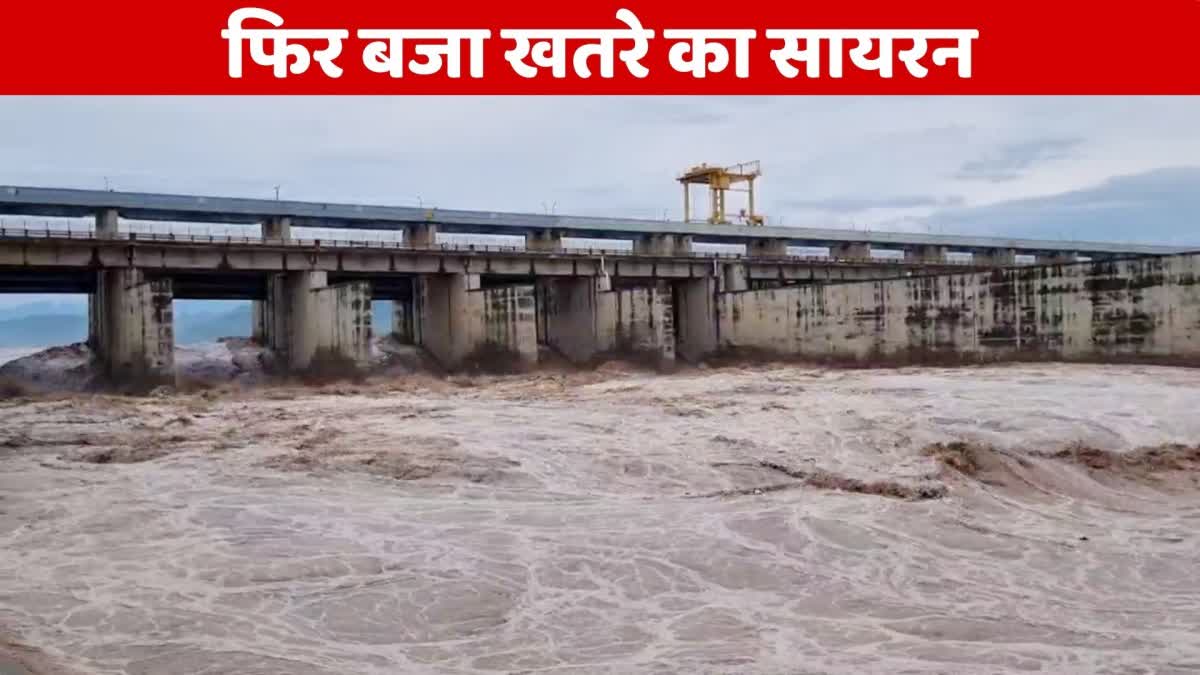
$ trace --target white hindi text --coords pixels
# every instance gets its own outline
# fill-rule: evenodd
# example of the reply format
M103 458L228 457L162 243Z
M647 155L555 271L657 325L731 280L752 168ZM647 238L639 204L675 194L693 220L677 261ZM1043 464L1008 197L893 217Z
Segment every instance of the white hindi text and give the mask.
M412 51L424 60L411 59L408 63L408 71L418 75L432 75L445 68L447 77L460 78L462 73L461 60L463 41L468 45L468 70L470 77L478 79L484 76L483 44L491 35L491 30L430 30L418 29L396 30L362 29L357 34L360 39L370 40L363 52L363 64L371 72L388 74L394 78L401 78L405 72L404 51L405 39L422 41L411 45ZM439 44L428 44L435 40Z
M221 36L229 42L228 72L231 79L243 77L242 40L248 41L251 60L258 65L271 67L276 78L285 78L289 74L299 75L307 71L314 59L327 77L339 78L343 71L335 62L342 50L342 42L350 33L343 29L282 29L283 17L264 9L254 8L241 8L231 13L227 28L221 31ZM327 47L311 53L305 45L288 40L326 40ZM248 19L254 19L268 23L273 28L246 28L242 25ZM266 44L270 40L271 52L267 53Z
M663 32L664 39L678 40L670 49L668 53L669 62L673 70L682 73L689 73L695 78L705 78L708 73L721 73L727 68L731 60L726 42L732 42L734 46L734 54L733 59L735 76L743 79L749 77L749 42L756 37L756 31L752 29L702 29L698 30L686 29L670 29Z
M560 79L567 76L567 41L585 41L589 43L576 46L571 59L572 70L580 78L590 78L592 74L589 59L599 60L598 76L607 79L614 77L615 58L620 58L630 74L637 78L645 78L650 72L639 61L648 53L648 43L655 31L643 28L637 17L630 10L622 8L616 12L616 18L626 25L626 29L504 29L500 31L501 38L513 40L514 46L505 53L505 57L514 72L527 79L537 77L540 68L548 68L552 77ZM629 40L634 44L614 57L616 40Z
M951 57L957 60L957 74L959 78L970 78L972 74L971 47L979 32L973 29L888 30L854 29L841 30L819 29L805 30L771 29L766 31L766 38L781 40L783 45L769 53L780 74L789 79L797 77L801 71L793 62L804 62L804 76L812 80L822 77L822 56L824 51L828 58L827 67L828 76L834 79L844 77L844 52L845 41L855 41L856 45L848 50L848 57L855 67L865 71L878 71L881 78L893 78L896 59L901 62L912 77L925 78L929 71L920 61L929 52L929 41L953 41L955 45L935 47L930 55L932 63L937 66L945 66ZM896 51L895 41L904 41L906 48ZM877 55L874 59L867 57L877 43ZM823 41L828 50L822 50Z
M926 78L932 67L945 67L953 59L960 80L973 77L972 45L980 37L977 29L766 29L765 38L773 42L769 54L779 75L788 79L844 78L848 65L889 80L897 75L897 61L912 78ZM642 64L656 31L644 27L634 12L622 7L614 15L624 28L576 29L500 29L500 37L513 43L503 56L515 74L529 80L547 72L551 78L615 78L618 59L633 78L647 78L650 70ZM237 80L244 76L246 54L253 64L268 68L276 79L305 74L315 62L326 77L339 78L344 72L337 62L350 30L285 28L282 16L257 6L233 10L220 36L228 42L228 76ZM359 29L355 36L364 43L360 63L369 72L401 79L407 73L420 76L443 74L450 79L484 77L485 43L493 36L490 29ZM673 71L699 79L730 70L735 78L750 78L751 44L758 36L757 29L664 29L661 38L668 43L667 62Z

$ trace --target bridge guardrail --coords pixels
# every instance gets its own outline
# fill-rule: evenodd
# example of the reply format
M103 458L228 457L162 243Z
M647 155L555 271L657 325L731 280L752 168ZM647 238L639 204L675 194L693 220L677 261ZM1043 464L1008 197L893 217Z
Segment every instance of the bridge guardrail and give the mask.
M361 248L390 250L477 253L518 253L543 256L568 255L596 257L605 256L656 258L669 257L688 257L703 261L716 260L792 261L827 262L849 264L925 265L930 263L892 258L839 258L817 255L749 256L743 253L692 251L685 255L667 256L624 249L568 248L551 251L532 249L521 246L481 244L453 244L445 243L422 246L412 246L402 241L299 238L287 239L226 235L183 235L172 233L152 233L120 232L116 237L99 237L93 229L85 231L0 227L0 239L57 239L106 241L159 242L210 244L280 246L285 247L347 249ZM973 261L945 259L936 264L970 266Z

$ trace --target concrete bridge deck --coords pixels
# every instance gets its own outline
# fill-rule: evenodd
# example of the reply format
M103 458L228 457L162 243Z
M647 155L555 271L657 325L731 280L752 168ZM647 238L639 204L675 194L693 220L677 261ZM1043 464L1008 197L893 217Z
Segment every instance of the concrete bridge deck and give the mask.
M562 237L605 238L637 241L650 237L685 238L688 242L738 244L775 251L781 246L828 247L834 250L864 251L873 248L921 252L948 250L993 255L999 251L1045 256L1068 253L1087 256L1172 254L1186 250L1175 246L1083 241L1061 241L915 233L857 231L827 228L756 227L613 218L312 202L14 186L0 186L0 214L70 217L88 217L106 209L116 211L121 217L138 220L252 224L286 217L293 225L382 230L410 230L415 225L427 225L448 233L497 234L558 239Z
M677 347L684 355L699 354L710 345L711 309L718 290L894 277L924 271L965 268L945 261L869 258L846 260L788 255L704 253L673 247L623 251L536 247L460 245L415 241L377 242L292 239L290 223L265 221L262 238L126 233L117 228L119 216L110 209L96 215L96 229L83 231L0 229L0 292L89 294L89 338L107 373L114 381L156 383L173 380L173 300L177 298L249 299L254 301L252 335L271 348L285 370L361 368L370 357L371 299L394 300L393 333L423 347L449 368L460 367L474 358L505 359L522 365L537 361L537 344L550 345L583 363L604 352L648 354L655 360L673 360Z
M38 292L26 289L19 281L99 269L137 268L152 273L209 273L228 276L306 271L377 276L452 273L509 277L568 276L669 279L715 276L732 267L749 280L792 282L849 280L901 275L908 272L962 269L971 261L927 261L898 258L855 258L703 252L656 252L591 249L531 249L519 246L459 244L415 244L396 242L160 234L75 232L59 230L0 228L0 270L8 270L8 282L22 287L20 292ZM0 292L7 290L4 278L0 278Z

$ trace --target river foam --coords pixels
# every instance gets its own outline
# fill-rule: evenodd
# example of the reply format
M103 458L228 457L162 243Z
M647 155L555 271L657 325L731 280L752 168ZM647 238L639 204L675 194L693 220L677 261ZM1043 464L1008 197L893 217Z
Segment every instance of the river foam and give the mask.
M1200 585L1194 578L1200 555L1200 490L1189 464L1133 469L1087 455L1200 441L1200 372L1172 368L1033 365L986 368L839 371L796 368L717 369L670 376L621 373L440 380L429 378L311 390L282 388L135 399L97 396L3 403L0 425L0 631L74 672L292 674L537 672L542 673L983 673L1036 671L1059 673L1185 672L1200 667ZM938 443L969 443L976 471L930 447ZM856 482L913 488L913 492L843 492Z

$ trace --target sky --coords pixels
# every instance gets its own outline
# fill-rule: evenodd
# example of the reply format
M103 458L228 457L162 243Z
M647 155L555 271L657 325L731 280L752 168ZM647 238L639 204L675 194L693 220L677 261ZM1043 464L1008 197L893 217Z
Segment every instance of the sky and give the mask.
M762 161L758 204L769 224L1200 245L1200 125L1200 98L1068 97L260 97L0 98L0 184L9 184L260 197L294 199L530 212L679 219L682 211L681 189L674 178L689 165Z

